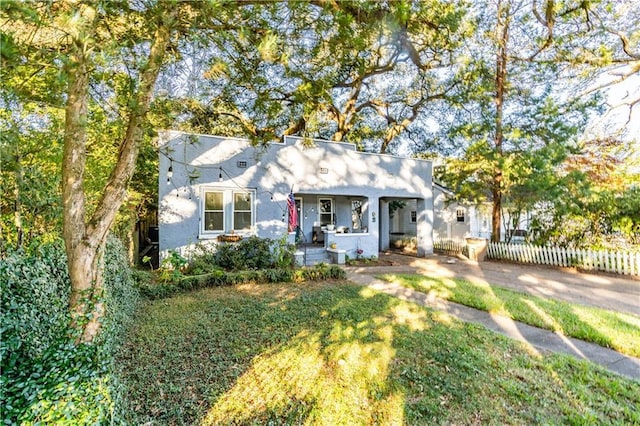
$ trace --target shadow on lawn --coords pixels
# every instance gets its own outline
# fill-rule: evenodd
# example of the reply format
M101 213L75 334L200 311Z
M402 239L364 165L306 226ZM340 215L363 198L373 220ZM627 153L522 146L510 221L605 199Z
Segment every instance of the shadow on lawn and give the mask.
M387 275L385 279L395 281L408 288L478 309L489 312L493 321L492 329L499 329L509 336L527 341L519 331L517 321L536 327L553 331L560 334L595 343L601 346L614 349L633 356L638 353L638 343L630 342L621 337L613 338L625 332L632 336L638 331L637 317L629 314L616 314L590 307L577 305L569 305L568 303L524 294L513 290L489 286L488 284L452 278L431 278L421 275ZM584 358L584 355L568 344L564 348L566 352ZM595 311L599 311L596 316Z
M212 289L149 304L142 314L141 325L133 332L122 358L124 381L129 390L128 402L132 420L139 423L151 421L166 424L388 424L502 422L520 422L558 421L570 413L578 418L583 413L598 413L598 409L563 383L576 369L577 363L570 362L556 371L530 355L516 344L476 326L453 321L448 315L430 311L362 287L349 285L294 285L288 284ZM607 383L582 383L581 377L570 377L582 387L598 387L597 391L610 398ZM640 386L630 387L629 392L640 391Z

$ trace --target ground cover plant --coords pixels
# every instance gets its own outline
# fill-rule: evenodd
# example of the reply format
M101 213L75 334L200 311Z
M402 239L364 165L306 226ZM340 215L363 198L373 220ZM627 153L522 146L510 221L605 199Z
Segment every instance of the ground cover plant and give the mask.
M297 268L294 261L295 246L287 243L285 238L277 240L252 236L237 243L224 243L213 246L198 245L188 259L172 250L163 261L163 267L154 274L147 274L146 279L140 280L138 287L142 295L149 299L168 297L178 293L202 288L247 283L301 282L312 280L346 279L346 272L338 266L322 263L309 267Z
M248 284L205 289L145 303L118 358L119 376L127 391L123 409L129 424L483 424L640 423L640 383L616 376L599 367L561 355L541 355L524 346L473 324L461 323L451 317L347 282L324 283Z
M380 277L385 280L395 282L407 287L474 308L505 316L527 324L561 333L565 335L598 344L635 357L640 357L640 317L631 314L623 313L530 295L482 283L473 283L464 279L435 278L409 274L388 274Z
M70 326L69 303L70 287L65 256L61 241L40 245L37 249L12 252L0 260L0 401L0 421L4 424L103 424L118 423L119 386L111 374L115 349L120 344L123 332L131 321L139 298L134 286L126 252L121 242L109 237L104 256L104 278L105 290L101 300L105 303L106 311L102 319L102 332L93 344L76 343Z

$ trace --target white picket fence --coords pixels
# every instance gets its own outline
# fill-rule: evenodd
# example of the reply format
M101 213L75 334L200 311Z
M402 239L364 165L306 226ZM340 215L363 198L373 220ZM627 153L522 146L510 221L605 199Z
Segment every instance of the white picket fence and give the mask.
M498 243L489 243L487 249L487 259L501 259L524 263L549 265L567 267L576 267L588 270L594 270L620 274L640 276L640 252L611 251L607 250L586 250L556 247Z
M462 254L465 249L467 244L465 240L461 239L435 239L434 242L434 251L445 254L452 255Z

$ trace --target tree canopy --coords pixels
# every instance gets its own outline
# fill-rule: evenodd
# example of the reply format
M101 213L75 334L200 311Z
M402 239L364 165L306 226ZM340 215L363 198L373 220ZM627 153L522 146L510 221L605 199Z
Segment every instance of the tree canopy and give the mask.
M560 1L489 0L478 2L427 0L347 1L323 0L276 2L252 1L108 1L1 2L0 79L0 122L2 251L62 235L65 241L73 290L71 306L84 339L93 339L84 316L99 317L100 261L107 233L113 229L131 230L138 213L155 198L156 170L155 128L180 127L197 132L247 136L261 144L290 134L354 143L362 150L394 152L411 142L416 154L453 154L445 178L463 197L494 202L494 230L499 229L501 207L528 209L535 203L548 203L564 191L578 191L594 217L613 202L617 209L607 214L606 232L638 232L637 205L630 196L638 185L631 165L626 174L608 170L602 182L589 180L600 166L584 167L590 148L600 141L638 138L621 132L589 138L582 133L588 120L606 106L598 95L604 87L639 76L640 6L606 0L586 2ZM630 111L638 104L638 92L631 92L623 102ZM569 206L555 205L554 216L568 211ZM634 157L623 158L613 150L611 155L628 165ZM550 235L551 225L540 226L540 235ZM608 81L595 78L604 72L611 73ZM598 203L586 202L597 192Z
M453 64L455 51L473 28L464 21L465 11L464 2L429 1L352 2L323 1L259 3L238 9L242 26L224 29L189 52L183 61L170 68L169 73L184 76L194 72L205 77L184 88L169 87L167 91L175 93L181 108L175 114L186 114L188 127L200 132L245 135L257 141L273 140L289 134L352 142L364 149L387 151L399 135L408 132L434 99L441 99L456 83L445 70Z
M438 140L450 143L449 151L458 154L448 161L446 173L440 177L456 190L459 197L477 202L490 201L493 205L492 239L501 239L501 216L504 209L510 210L516 218L524 211L535 209L536 203L556 201L559 188L566 180L558 178L558 171L566 158L590 145L584 132L586 124L596 115L603 112L605 106L600 92L588 88L603 69L625 66L633 68L637 61L629 40L629 32L637 38L637 27L633 27L635 11L627 19L613 22L614 16L624 12L615 3L595 2L588 5L549 1L539 5L535 2L501 0L475 3L474 14L478 29L465 45L466 52L459 57L458 78L465 83L459 93L446 99L436 122L440 125ZM617 31L612 30L612 25L618 25ZM598 25L593 24L596 16Z

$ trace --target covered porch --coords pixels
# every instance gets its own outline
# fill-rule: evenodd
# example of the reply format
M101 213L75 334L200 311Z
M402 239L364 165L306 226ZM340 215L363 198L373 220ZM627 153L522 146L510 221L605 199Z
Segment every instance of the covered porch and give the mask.
M369 198L360 195L322 194L294 193L297 216L296 227L290 233L290 241L295 243L298 247L299 251L305 253L305 260L312 252L314 260L319 258L318 249L327 253L324 261L331 263L344 263L347 258L355 258L359 256L373 256L378 254L376 221L377 203L372 204Z
M433 248L429 245L432 219L427 201L421 198L369 197L359 195L320 194L294 193L297 221L290 231L289 241L298 247L298 255L303 257L297 262L303 264L312 264L321 262L342 264L351 259L377 257L380 250L389 250L397 234L412 238L415 242L419 256L423 256L431 252Z

